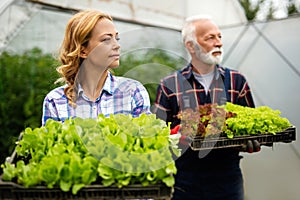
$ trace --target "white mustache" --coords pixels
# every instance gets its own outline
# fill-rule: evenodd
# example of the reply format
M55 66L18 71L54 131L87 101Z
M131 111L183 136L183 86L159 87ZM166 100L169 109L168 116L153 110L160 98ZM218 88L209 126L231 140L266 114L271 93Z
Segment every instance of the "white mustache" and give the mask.
M221 52L222 55L223 52L223 48L222 47L218 48L220 47L216 47L209 52L211 53Z

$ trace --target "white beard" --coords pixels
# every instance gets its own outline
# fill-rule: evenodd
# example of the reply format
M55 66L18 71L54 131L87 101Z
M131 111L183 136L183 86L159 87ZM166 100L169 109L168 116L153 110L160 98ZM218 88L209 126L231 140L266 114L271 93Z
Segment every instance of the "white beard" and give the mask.
M202 47L197 43L199 42L194 42L195 48L196 46L195 52L196 50L196 57L200 60L207 64L212 65L218 64L222 62L223 56L223 50L222 46L221 48L216 47L209 52L207 53L204 52ZM221 55L215 56L213 56L214 51L215 52L221 52Z

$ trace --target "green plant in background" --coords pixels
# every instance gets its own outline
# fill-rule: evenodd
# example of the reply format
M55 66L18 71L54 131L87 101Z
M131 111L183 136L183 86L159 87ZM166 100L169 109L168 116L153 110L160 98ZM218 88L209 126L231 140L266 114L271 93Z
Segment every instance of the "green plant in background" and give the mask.
M40 49L34 48L34 49L27 51L20 55L7 52L3 52L0 56L0 129L1 127L0 136L0 161L3 161L12 151L15 145L15 142L21 131L23 131L25 127L38 127L41 125L42 103L45 95L53 88L58 86L53 84L58 77L58 75L55 69L58 64L51 54L43 54Z
M258 11L259 11L259 5L261 4L254 5L256 6L252 5L251 0L239 0L239 1L245 12L246 18L247 16L248 21L252 21L254 20L256 16ZM260 0L260 3L263 3L264 0Z
M171 52L162 49L156 48L146 48L144 49L140 49L136 52L125 53L121 56L120 65L118 68L114 69L113 73L118 76L122 76L134 79L140 81L144 85L148 92L150 97L151 102L152 106L155 100L156 92L157 87L161 79L166 76L178 69L180 69L187 65L187 61L183 58Z
M264 0L255 0L257 1L249 0L239 0L239 2L244 10L246 16L248 21L255 21L256 18L260 12L266 12L266 20L269 20L274 19L274 15L277 9L276 8L275 4L277 4L275 0L268 1ZM297 10L296 1L292 0L289 0L289 1L285 3L285 8L279 8L284 12L286 8L286 11L288 16L290 16L294 14L299 14L299 7Z

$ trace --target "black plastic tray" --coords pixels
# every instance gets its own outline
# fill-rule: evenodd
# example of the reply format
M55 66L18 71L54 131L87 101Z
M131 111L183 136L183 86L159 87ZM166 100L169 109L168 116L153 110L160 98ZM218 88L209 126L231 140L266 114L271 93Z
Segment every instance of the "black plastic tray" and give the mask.
M172 188L168 187L163 184L158 184L146 186L138 185L132 185L120 188L114 186L106 187L102 185L91 185L86 187L82 189L75 195L70 192L64 192L57 188L50 189L44 186L38 186L30 188L26 188L12 182L5 182L0 180L0 199L3 200L65 200L69 200L73 199L80 200L106 200L110 199L114 200L123 199L162 199L171 199Z
M276 142L291 142L295 140L296 140L296 129L295 127L291 127L281 132L276 133L275 135L273 134L264 134L252 135L238 136L231 139L230 139L226 137L219 137L215 139L213 138L206 138L195 136L197 137L192 138L190 145L192 150L198 151L199 150L216 149L225 148L240 147L244 144L250 139L256 139L261 145L268 144Z

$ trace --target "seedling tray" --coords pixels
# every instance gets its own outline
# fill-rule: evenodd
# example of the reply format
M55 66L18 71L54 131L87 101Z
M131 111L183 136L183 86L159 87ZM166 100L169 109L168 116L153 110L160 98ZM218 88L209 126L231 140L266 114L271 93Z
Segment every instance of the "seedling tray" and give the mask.
M264 134L250 135L238 136L231 139L227 138L228 137L208 138L204 138L199 136L195 136L191 141L190 145L192 150L198 151L199 150L215 149L226 148L238 147L242 147L242 145L246 144L248 140L252 140L254 139L258 141L261 145L273 143L278 142L286 142L284 143L291 142L295 140L296 140L296 129L295 127L291 127L281 132L276 133L275 135L273 134Z
M4 182L0 180L0 199L5 200L64 200L69 200L73 199L80 200L104 200L133 199L170 199L172 192L172 188L166 186L162 184L158 184L146 186L138 185L132 185L121 188L114 186L106 187L102 185L91 185L86 187L82 189L75 195L70 192L64 192L58 188L54 188L50 189L44 186L38 186L30 188L26 188L15 183L11 182Z
M147 186L144 186L140 184L134 184L126 186L120 188L116 186L104 186L100 184L93 184L80 189L76 195L73 195L71 191L69 192L63 192L59 187L53 188L48 188L45 186L39 186L31 187L27 188L14 182L8 181L3 181L0 175L0 200L116 200L145 199L157 200L155 199L164 200L168 200L172 198L173 188L167 186L163 183L151 184ZM11 155L12 156L6 158L6 162L13 163L17 163L17 159L16 148Z

